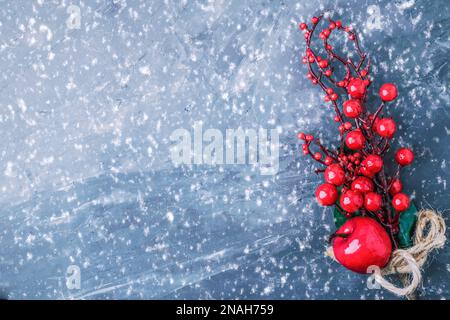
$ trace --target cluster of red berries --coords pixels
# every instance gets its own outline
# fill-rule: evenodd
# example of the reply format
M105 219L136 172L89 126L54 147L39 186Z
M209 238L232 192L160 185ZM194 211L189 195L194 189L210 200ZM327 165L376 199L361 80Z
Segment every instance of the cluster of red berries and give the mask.
M404 187L399 179L399 169L412 163L414 159L414 153L408 148L400 148L394 156L398 165L397 170L389 179L385 175L383 158L390 147L390 141L395 135L398 126L392 118L383 116L383 110L387 102L394 101L398 95L397 87L391 83L384 83L378 91L382 102L374 113L370 113L364 105L369 87L373 80L369 78L370 64L366 55L360 50L357 34L340 21L334 21L328 18L328 27L320 31L319 38L323 40L324 48L321 52L312 49L311 42L315 29L324 17L312 17L311 28L305 23L298 25L304 32L307 46L305 55L302 60L308 67L307 78L314 84L319 84L325 94L325 101L333 103L335 113L334 120L339 124L338 129L341 139L341 144L339 150L329 150L310 134L299 133L297 137L303 141L302 148L303 154L308 155L326 167L315 171L324 173L325 183L318 186L315 193L317 201L324 206L335 206L348 218L358 211L364 215L371 215L390 228L391 234L398 231L398 218L400 213L408 209L410 202L409 196L401 192ZM360 62L353 62L350 57L342 57L335 51L329 41L332 33L339 30L346 32L349 40L354 43ZM346 74L340 78L334 78L335 62L345 66ZM316 152L311 152L311 146L314 141L320 150ZM342 107L337 103L345 95ZM390 204L398 213L391 213Z

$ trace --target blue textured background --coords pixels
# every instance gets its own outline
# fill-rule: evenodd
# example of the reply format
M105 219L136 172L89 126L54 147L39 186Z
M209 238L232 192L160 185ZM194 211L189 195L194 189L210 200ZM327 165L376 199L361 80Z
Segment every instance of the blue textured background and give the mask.
M299 155L296 131L321 132L328 142L333 142L335 132L323 130L330 119L317 88L305 81L305 68L299 61L305 45L296 24L325 9L334 8L345 23L351 21L361 33L362 48L374 58L375 89L386 80L398 84L400 98L388 108L401 127L394 143L413 147L418 160L402 174L407 190L420 206L448 209L450 109L449 102L449 8L447 0L359 1L119 1L72 1L81 8L81 29L70 29L66 26L68 1L0 1L0 296L4 298L158 298L349 299L396 298L384 291L366 289L365 277L350 273L323 256L326 238L333 230L331 212L316 205L312 193L319 179L312 172L312 163ZM178 127L188 128L201 119L205 128L280 128L280 172L274 176L263 176L248 166L174 168L169 158L169 134ZM450 256L448 246L432 257L424 272L424 282L419 294L425 298L449 298ZM81 267L81 290L69 290L65 284L66 267L73 264ZM379 6L382 28L370 28L368 5Z

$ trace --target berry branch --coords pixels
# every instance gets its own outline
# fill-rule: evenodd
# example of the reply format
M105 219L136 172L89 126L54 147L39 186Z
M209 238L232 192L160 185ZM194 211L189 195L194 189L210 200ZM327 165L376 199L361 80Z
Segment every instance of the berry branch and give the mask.
M303 141L302 150L304 155L308 155L322 166L314 171L318 174L324 173L325 183L318 186L316 190L316 198L321 205L332 206L347 218L357 215L368 216L378 221L390 235L394 247L399 246L396 239L400 214L410 206L409 196L401 192L403 187L399 177L401 168L411 164L414 158L413 152L407 148L401 148L396 152L395 159L398 165L394 174L389 179L385 172L384 158L396 131L396 124L394 120L383 115L388 102L395 100L398 94L396 86L390 83L383 84L378 92L382 101L373 114L366 107L367 92L373 80L369 77L371 64L370 58L361 49L358 34L348 26L344 26L341 20L334 21L322 14L317 17L313 17L309 26L304 22L299 24L299 28L303 30L306 43L305 56L301 59L308 69L307 77L313 85L319 85L325 94L324 100L332 104L334 111L334 121L338 124L339 140L340 144L337 150L330 150L311 134L298 133L297 138ZM339 33L346 33L346 39L353 43L359 61L355 64L349 55L345 57L338 54L331 43L331 36ZM317 36L322 40L323 50L312 47L319 24L328 24ZM339 77L336 72L338 67L343 68L345 76ZM311 147L313 140L318 147L318 151L312 152Z

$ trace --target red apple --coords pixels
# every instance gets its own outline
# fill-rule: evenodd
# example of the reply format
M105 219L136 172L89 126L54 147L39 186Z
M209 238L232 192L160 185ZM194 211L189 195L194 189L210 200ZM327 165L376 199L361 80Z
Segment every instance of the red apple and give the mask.
M346 221L337 231L333 243L333 248L334 254L339 263L348 269L358 273L367 273L369 266L377 266L381 268L385 266L389 260L392 250L391 242L389 236L383 227L379 223L372 219L367 217L356 217Z

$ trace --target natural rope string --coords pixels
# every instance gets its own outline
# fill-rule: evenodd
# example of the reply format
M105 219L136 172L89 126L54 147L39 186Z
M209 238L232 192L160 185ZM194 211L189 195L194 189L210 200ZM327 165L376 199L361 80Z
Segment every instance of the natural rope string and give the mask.
M411 299L422 279L421 272L421 268L425 263L429 254L433 249L437 249L443 247L446 241L446 227L444 219L437 213L431 210L421 210L418 215L414 239L414 245L406 249L398 249L393 252L390 261L382 270L375 268L374 273L375 280L380 286L393 293L400 296L406 296ZM392 274L399 274L404 282L405 286L401 288L396 286L386 279L385 277ZM328 249L326 254L334 259L332 247Z

